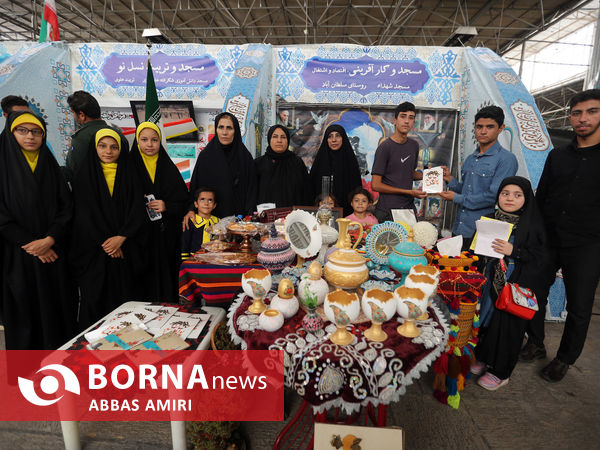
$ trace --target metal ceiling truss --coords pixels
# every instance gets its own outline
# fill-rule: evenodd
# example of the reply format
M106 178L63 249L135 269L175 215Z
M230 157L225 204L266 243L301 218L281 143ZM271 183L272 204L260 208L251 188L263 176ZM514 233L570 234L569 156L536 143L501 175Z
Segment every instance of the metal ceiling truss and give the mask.
M471 44L487 46L502 55L588 2L584 1L537 0L469 1L419 0L168 0L55 0L62 39L69 42L94 41L143 42L141 35L144 28L157 27L172 43L239 44L254 42L266 42L275 45L338 43L354 43L364 45L440 45L460 26L475 26L479 34ZM43 0L18 1L4 0L0 5L0 40L37 40Z

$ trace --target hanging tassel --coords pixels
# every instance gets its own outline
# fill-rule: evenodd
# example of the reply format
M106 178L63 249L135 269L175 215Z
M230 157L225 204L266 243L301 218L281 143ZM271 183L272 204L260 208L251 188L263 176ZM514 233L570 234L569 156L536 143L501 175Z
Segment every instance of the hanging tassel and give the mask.
M457 379L447 377L446 382L447 389L449 396L451 396L456 395L458 391L457 388Z
M455 355L451 355L449 358L448 363L448 376L452 378L456 379L461 370L460 361L459 357Z
M465 382L465 377L461 374L459 374L457 381L457 389L458 391L462 391L464 390Z
M460 359L460 363L461 367L460 371L464 378L465 375L466 376L470 369L472 363L472 359L470 355L469 355L464 354Z
M436 361L433 366L434 372L438 374L447 374L448 372L448 355L445 351Z
M449 397L447 392L435 391L433 395L440 403L444 404L448 404L448 397Z
M446 375L442 373L437 373L434 378L433 387L434 391L438 391L445 392L446 390L445 379L446 381Z
M452 408L457 409L459 408L460 400L460 395L458 394L454 395L449 395L447 399L447 404L451 406Z

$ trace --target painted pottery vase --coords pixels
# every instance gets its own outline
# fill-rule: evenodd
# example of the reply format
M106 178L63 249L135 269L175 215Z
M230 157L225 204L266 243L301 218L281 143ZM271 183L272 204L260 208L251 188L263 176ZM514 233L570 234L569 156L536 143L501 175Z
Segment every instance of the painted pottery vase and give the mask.
M358 295L354 293L347 292L338 288L337 290L328 294L324 304L324 311L327 318L337 326L337 330L330 336L330 340L334 343L341 346L348 345L354 340L354 336L347 331L346 327L356 319L360 313L360 301Z
M305 315L302 320L302 327L308 332L314 333L324 328L324 324L322 317L316 312L316 308L309 308L308 312Z
M306 273L301 275L301 280L298 286L298 296L302 302L306 300L307 293L312 296L316 296L318 300L318 305L322 305L329 290L328 282L321 278L322 268L318 261L313 261L310 265Z
M420 335L421 331L415 326L414 321L426 311L427 305L427 298L425 293L421 289L402 286L395 289L394 292L397 302L397 309L400 316L405 319L403 324L397 328L398 333L403 336L412 338Z
M393 293L382 290L383 289L374 288L365 291L362 297L361 304L363 313L371 320L372 326L364 332L364 336L368 339L374 341L381 342L386 340L388 336L382 329L381 325L385 322L393 317L397 309L397 301Z
M255 268L245 272L242 276L242 287L245 293L253 298L253 304L248 309L251 313L258 314L262 313L267 307L263 302L272 285L272 280L271 273L266 269L259 269Z

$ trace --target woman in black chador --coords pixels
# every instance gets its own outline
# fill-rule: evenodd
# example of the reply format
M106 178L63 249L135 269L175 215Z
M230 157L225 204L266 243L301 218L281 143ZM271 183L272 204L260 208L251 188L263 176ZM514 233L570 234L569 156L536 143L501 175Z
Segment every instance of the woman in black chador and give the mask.
M150 214L146 214L142 233L147 240L143 248L146 265L143 287L145 293L144 298L150 301L163 301L178 303L178 276L181 259L180 245L181 241L181 221L188 209L189 199L188 191L179 171L161 144L161 130L152 122L142 122L136 130L136 139L129 154L129 163L135 178L135 185L141 189L143 195L153 195L155 199L148 203L147 208L154 212L155 220L151 220ZM145 198L141 196L138 201L144 202ZM157 213L163 217L158 218Z
M68 187L57 162L46 144L46 127L43 119L29 112L14 112L8 116L4 130L0 136L0 244L2 263L2 281L0 303L0 313L5 329L6 348L10 350L21 349L56 349L75 334L77 309L76 291L68 275L66 239L70 229L73 203Z
M81 297L79 327L83 330L126 301L143 299L141 289L143 281L141 277L145 264L142 257L139 232L146 216L141 189L137 188L132 171L128 168L127 155L121 153L120 137L113 129L105 128L98 131L90 143L89 149L73 179L73 189L75 209L71 258L75 275L79 285Z
M508 383L511 374L517 362L526 329L527 321L507 312L495 308L495 302L505 283L505 276L507 281L529 289L536 293L543 285L540 275L544 265L546 241L543 220L538 208L530 182L524 178L517 175L503 179L497 194L497 210L490 217L513 224L511 235L508 241L496 239L492 245L495 251L502 254L506 267L506 276L502 271L499 259L491 259L486 266L487 281L481 300L483 310L491 309L491 317L475 350L477 361L471 368L471 372L478 374L488 370L478 381L479 385L489 390L495 390Z
M277 207L283 207L297 205L309 205L314 203L308 191L309 181L307 169L302 159L289 150L289 130L281 125L274 125L269 129L267 137L269 144L264 155L254 160L258 179L258 191L257 204L266 203L275 203Z
M254 212L256 204L256 174L252 156L243 143L238 121L235 116L225 111L215 117L215 136L200 153L197 159L192 176L189 190L192 194L200 185L215 189L217 205L213 213L216 217L221 218L232 215L250 215ZM194 213L189 213L189 218L193 218ZM188 215L183 222L187 224Z
M310 180L313 199L321 193L322 177L326 176L331 177L332 181L330 190L344 210L344 216L351 214L353 210L349 203L348 194L356 188L362 186L362 182L358 162L345 130L342 126L335 124L329 126L326 130L323 139L313 163L310 173Z

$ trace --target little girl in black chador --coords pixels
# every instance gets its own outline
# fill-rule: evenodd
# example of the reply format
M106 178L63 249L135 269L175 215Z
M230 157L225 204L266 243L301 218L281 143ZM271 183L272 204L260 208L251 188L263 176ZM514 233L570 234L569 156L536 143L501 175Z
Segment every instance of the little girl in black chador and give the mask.
M539 290L540 270L543 266L543 260L545 256L545 237L543 220L537 206L530 182L522 177L514 176L503 179L497 194L497 209L491 217L513 224L512 232L508 241L496 239L493 245L494 250L504 255L506 266L506 281L531 289L534 293ZM486 309L492 317L487 320L488 325L475 351L478 362L472 365L471 372L477 375L487 371L478 381L479 385L489 390L495 390L508 383L511 374L516 364L528 321L506 312L495 308L495 302L505 283L505 277L500 266L500 259L493 259L486 264L486 276L488 280L482 298L482 320Z

